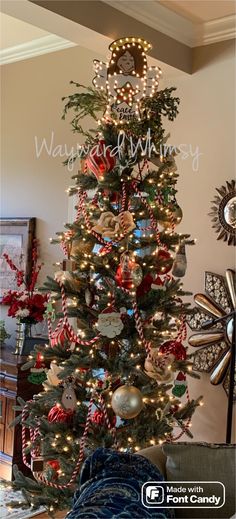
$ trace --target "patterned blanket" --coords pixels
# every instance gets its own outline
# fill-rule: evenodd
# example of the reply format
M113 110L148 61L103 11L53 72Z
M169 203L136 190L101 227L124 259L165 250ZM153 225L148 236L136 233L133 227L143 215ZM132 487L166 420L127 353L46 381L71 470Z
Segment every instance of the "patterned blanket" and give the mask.
M144 483L148 481L162 481L163 478L158 469L148 460L142 456L118 452L102 448L98 448L85 462L81 472L80 485L80 489L76 491L74 498L74 503L72 511L67 515L67 519L103 519L120 518L133 519L137 518L142 519L150 518L155 519L167 519L175 517L173 511L169 509L149 509L144 507L141 500L141 488Z

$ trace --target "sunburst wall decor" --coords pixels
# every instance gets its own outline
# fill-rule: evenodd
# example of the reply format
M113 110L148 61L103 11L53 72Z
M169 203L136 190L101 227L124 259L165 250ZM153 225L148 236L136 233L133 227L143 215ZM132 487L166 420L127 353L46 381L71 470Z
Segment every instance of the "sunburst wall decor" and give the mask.
M231 355L233 328L236 306L235 272L227 268L225 277L211 272L205 272L205 289L206 295L200 293L195 295L194 299L197 306L193 315L188 318L188 323L192 331L198 331L200 332L190 336L189 343L191 346L200 348L193 356L194 368L196 371L211 372L210 380L213 385L217 385L223 382L223 386L228 396L229 380L229 370ZM222 318L226 317L225 321L214 324L210 331L205 331L204 326L209 320ZM234 382L234 401L236 398L236 373L235 371Z
M212 202L213 205L209 214L212 218L213 225L212 226L218 234L217 240L222 239L230 245L236 245L236 196L235 179L229 182L227 181L225 187L224 185L215 189L218 193Z

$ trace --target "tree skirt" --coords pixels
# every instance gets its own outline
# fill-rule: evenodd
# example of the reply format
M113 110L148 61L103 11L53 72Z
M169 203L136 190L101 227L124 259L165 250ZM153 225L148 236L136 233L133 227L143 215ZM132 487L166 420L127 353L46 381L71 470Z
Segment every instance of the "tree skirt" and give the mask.
M40 507L37 511L30 508L24 509L24 499L21 492L13 490L10 486L6 488L6 483L0 482L0 519L29 519L36 516L41 513L45 512L45 507ZM22 507L17 508L9 507L9 502L18 500L20 504L22 502L23 509Z

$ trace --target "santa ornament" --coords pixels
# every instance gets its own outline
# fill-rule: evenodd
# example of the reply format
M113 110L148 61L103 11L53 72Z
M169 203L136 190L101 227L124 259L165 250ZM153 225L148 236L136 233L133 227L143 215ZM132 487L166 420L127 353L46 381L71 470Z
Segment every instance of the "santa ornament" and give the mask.
M166 287L163 280L159 277L161 276L157 276L157 278L153 280L152 284L151 285L151 289L154 290L160 290L165 291L166 289Z
M186 360L187 354L186 349L182 343L178 340L169 340L162 344L159 350L161 354L165 355L172 354L176 360ZM186 374L179 372L174 382L174 386L172 390L173 395L177 397L182 397L185 393L187 389Z
M126 37L114 41L109 47L111 54L110 62L106 64L100 61L94 60L94 68L96 75L93 81L95 88L105 91L108 101L105 117L110 118L113 116L121 121L128 121L139 115L139 106L142 99L149 96L152 97L158 88L158 80L161 74L160 67L147 67L147 61L146 54L151 48L151 44L141 38L131 37Z
M113 338L120 335L124 327L124 325L121 318L121 314L111 307L106 308L101 314L99 314L97 323L96 324L97 329L101 334L101 335L109 338Z
M35 365L30 370L31 373L28 377L28 381L32 383L32 384L39 385L43 383L47 378L47 376L45 372L45 365L43 362L43 355L39 352L37 352L36 357Z
M185 393L187 389L187 385L185 373L179 372L174 382L174 386L172 390L172 394L177 397L182 397Z

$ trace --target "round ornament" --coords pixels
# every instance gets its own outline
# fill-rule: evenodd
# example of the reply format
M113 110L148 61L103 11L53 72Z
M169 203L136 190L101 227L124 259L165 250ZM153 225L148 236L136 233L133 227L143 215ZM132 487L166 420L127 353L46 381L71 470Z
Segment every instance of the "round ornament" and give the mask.
M135 262L135 261L127 251L121 255L120 264L117 269L115 278L118 285L128 290L132 288L137 287L141 284L143 275L142 270L139 264Z
M170 253L164 249L159 249L156 257L158 261L159 261L163 262L161 266L157 268L157 273L161 275L167 274L171 269L173 264L173 259Z
M56 404L56 405L52 407L48 414L48 421L51 423L67 423L71 422L74 412L71 408L66 410L61 407L60 404Z
M93 414L91 418L91 422L96 424L98 425L105 426L106 424L106 419L104 414L103 411L99 410L96 410ZM112 427L115 427L116 423L116 416L113 415L110 421Z
M111 153L110 149L106 145L105 140L100 140L91 150L88 156L85 161L85 168L92 172L96 176L97 180L102 179L105 174L109 172L114 168L116 163L116 159Z
M129 419L134 418L142 411L143 405L142 394L139 389L133 386L127 385L123 385L114 392L112 396L112 400L111 404L114 411L118 416L124 419Z
M46 479L49 481L58 479L58 475L60 470L60 463L56 460L48 460L46 463Z

